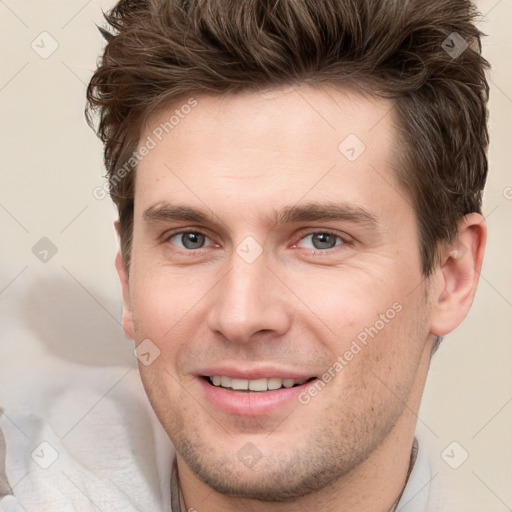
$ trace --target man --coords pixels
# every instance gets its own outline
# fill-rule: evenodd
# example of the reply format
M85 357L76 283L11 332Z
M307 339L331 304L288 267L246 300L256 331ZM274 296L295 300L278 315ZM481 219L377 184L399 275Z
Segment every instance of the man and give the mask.
M422 474L429 465L421 439L415 439L416 420L431 357L442 337L462 323L474 298L487 232L481 212L481 195L487 172L487 82L473 6L466 0L424 2L320 0L246 1L123 0L106 17L113 31L102 30L109 43L87 92L91 112L97 110L112 198L119 211L120 252L115 260L123 292L125 333L135 341L141 379L152 407L175 448L168 490L172 511L341 511L440 510L437 495Z

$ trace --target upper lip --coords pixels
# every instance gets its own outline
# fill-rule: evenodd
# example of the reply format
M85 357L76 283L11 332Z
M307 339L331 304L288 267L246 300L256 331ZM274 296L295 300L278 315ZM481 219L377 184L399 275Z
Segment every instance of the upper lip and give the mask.
M203 377L224 376L234 378L250 380L254 380L264 378L270 378L293 379L297 380L302 379L308 379L315 376L311 373L300 372L296 370L292 370L276 366L261 366L255 367L245 366L241 364L235 365L228 365L209 367L198 371L196 375Z

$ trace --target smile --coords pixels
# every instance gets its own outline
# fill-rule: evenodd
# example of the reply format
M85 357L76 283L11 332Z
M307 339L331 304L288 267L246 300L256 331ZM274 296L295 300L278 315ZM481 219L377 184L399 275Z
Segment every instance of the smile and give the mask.
M260 372L251 379L242 378L243 374L239 371L236 377L231 377L224 375L199 375L197 379L206 402L221 412L234 416L268 416L300 405L298 398L299 394L316 381L318 377L306 377L302 376L294 378L290 376L282 377L262 377Z
M274 390L278 390L284 388L290 388L301 385L314 378L290 379L292 378L278 378L276 377L255 379L251 380L238 378L233 378L226 376L210 376L206 378L215 386L236 391L247 391L262 392Z

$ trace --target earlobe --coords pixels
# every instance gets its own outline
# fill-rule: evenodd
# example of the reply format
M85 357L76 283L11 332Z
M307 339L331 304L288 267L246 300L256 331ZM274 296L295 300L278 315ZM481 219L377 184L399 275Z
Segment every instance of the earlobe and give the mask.
M123 313L122 324L125 335L131 339L134 339L133 318L131 304L129 280L128 272L124 263L123 257L120 248L116 255L115 262L115 266L119 277L122 290L123 306ZM119 236L118 221L114 225Z
M443 245L440 264L438 271L439 277L435 292L432 316L431 333L437 336L443 336L454 330L465 318L470 308L474 298L482 264L486 240L486 226L484 218L479 214L473 213L468 215L460 222L458 233L454 240Z

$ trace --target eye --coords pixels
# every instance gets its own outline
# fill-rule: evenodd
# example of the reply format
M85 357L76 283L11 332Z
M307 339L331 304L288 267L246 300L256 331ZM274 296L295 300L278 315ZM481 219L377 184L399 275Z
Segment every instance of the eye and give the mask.
M307 235L301 239L297 245L307 249L327 250L343 244L344 242L339 235L329 232L316 232ZM309 243L307 242L309 239Z
M167 240L180 248L190 250L199 249L203 248L208 237L202 233L194 231L181 231L183 232L176 233L172 235Z

